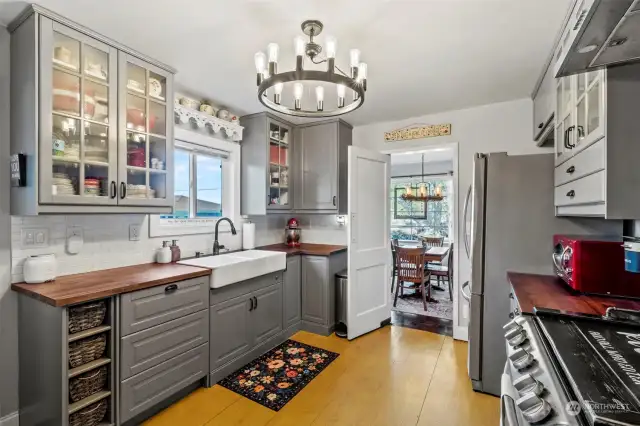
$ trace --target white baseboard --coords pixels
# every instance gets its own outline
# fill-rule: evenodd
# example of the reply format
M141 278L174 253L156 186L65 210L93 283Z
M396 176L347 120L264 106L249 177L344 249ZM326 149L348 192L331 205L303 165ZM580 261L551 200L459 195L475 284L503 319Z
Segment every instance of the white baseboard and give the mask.
M456 340L468 341L468 327L463 327L459 326L454 328L453 333L453 338Z
M19 426L19 414L17 411L15 412L0 418L0 426Z

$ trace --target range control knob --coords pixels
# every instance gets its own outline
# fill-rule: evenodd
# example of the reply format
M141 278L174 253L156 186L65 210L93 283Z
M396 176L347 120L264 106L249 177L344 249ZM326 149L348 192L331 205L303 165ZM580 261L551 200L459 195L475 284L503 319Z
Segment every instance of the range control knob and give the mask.
M528 352L523 348L519 348L509 356L513 366L518 370L522 370L532 365L535 359L532 354Z
M522 317L516 317L516 318L505 325L503 327L504 332L508 332L514 329L522 329L522 325L527 322L525 321L527 320Z
M525 374L513 382L513 385L518 392L522 396L531 392L538 396L541 396L545 389L542 383L537 380L530 374Z
M505 334L505 338L508 342L511 347L515 347L519 346L525 342L527 338L526 330L521 327L517 327L519 328L514 328L509 331Z
M516 403L522 412L523 417L530 423L537 423L542 421L550 415L552 408L548 402L531 392L526 394L517 400Z

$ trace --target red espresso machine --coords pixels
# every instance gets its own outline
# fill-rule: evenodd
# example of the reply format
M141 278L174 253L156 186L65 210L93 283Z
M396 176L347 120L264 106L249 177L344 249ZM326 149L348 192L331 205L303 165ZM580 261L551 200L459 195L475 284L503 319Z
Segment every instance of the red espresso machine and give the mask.
M296 218L292 218L287 222L287 226L285 229L285 244L290 247L299 247L300 245L301 231L299 223Z

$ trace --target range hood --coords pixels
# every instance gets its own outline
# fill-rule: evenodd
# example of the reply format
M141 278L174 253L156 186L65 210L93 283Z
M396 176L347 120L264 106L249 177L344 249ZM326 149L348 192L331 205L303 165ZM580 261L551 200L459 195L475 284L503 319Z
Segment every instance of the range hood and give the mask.
M554 68L555 76L560 77L585 71L589 69L633 61L640 60L640 0L577 0L569 16L554 56Z

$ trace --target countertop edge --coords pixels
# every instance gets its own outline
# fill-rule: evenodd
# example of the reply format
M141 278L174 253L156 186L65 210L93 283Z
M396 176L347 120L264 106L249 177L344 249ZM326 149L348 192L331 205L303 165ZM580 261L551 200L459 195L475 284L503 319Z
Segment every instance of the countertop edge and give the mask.
M255 250L277 251L286 253L287 257L303 255L328 257L348 250L348 246L338 245L330 245L310 243L303 243L301 247L290 247L283 244L274 244L256 247ZM314 247L308 247L310 246L316 246Z
M191 266L200 270L159 279L121 286L97 291L93 290L93 286L87 286L86 290L78 293L72 296L56 298L52 298L42 294L28 287L39 284L29 284L24 282L11 284L11 290L35 299L54 307L64 307L77 304L114 296L134 291L141 290L161 285L174 283L175 282L212 275L210 269ZM92 271L96 273L102 271Z

